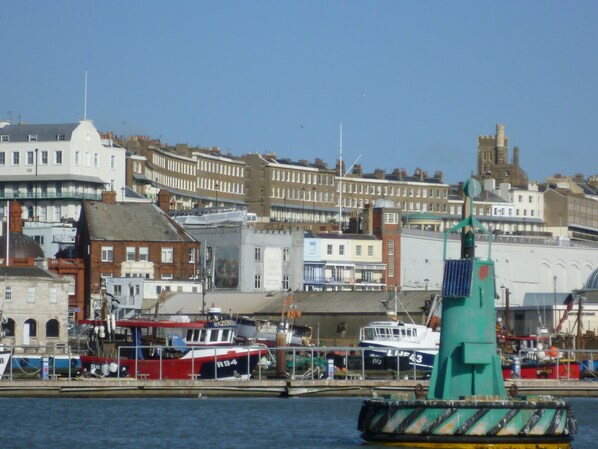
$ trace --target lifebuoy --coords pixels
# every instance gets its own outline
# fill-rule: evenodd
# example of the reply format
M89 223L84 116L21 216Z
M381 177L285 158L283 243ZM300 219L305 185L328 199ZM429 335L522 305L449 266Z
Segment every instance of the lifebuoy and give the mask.
M18 359L18 363L21 368L25 368L29 366L30 364L30 362L28 358L27 357L23 357L23 358Z

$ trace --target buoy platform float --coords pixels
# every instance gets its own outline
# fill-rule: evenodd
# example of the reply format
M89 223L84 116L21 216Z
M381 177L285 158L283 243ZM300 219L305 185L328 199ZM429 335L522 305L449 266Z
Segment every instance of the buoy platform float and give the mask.
M464 183L465 200L463 209L464 220L444 233L444 268L442 290L442 320L439 352L436 356L428 393L419 385L414 394L401 397L370 398L363 403L358 421L363 440L381 442L389 445L415 448L463 448L566 449L571 447L572 436L576 431L576 419L572 409L567 401L547 396L523 397L518 394L516 387L506 391L496 344L494 301L496 294L494 266L491 256L491 235L473 215L473 199L482 192L478 180L472 179ZM448 233L461 231L461 259L447 259L446 253ZM475 229L488 234L488 260L481 260L475 257Z

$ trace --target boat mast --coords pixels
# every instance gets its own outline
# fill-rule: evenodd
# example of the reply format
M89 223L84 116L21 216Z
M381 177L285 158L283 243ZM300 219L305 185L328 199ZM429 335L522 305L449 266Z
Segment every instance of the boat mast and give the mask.
M343 170L343 161L342 138L342 121L340 124L340 145L339 150L340 148L339 165L339 234L342 234L342 192Z

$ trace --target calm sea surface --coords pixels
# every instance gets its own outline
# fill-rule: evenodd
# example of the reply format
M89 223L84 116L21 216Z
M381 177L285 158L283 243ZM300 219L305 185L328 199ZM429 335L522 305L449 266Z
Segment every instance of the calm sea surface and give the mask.
M363 443L356 428L357 419L362 398L226 399L186 399L0 399L0 443L7 448L33 448L76 447L85 449L148 448L277 448L375 448L379 446ZM578 433L573 444L574 449L595 449L598 443L598 399L585 399L571 398L571 402L578 418Z

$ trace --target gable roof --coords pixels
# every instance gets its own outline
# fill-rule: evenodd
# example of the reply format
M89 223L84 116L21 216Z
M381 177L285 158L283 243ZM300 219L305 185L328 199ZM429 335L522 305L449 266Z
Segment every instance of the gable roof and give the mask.
M146 203L112 203L84 201L83 206L83 211L89 234L91 240L124 241L188 242L195 240L186 231L172 220L155 205Z

